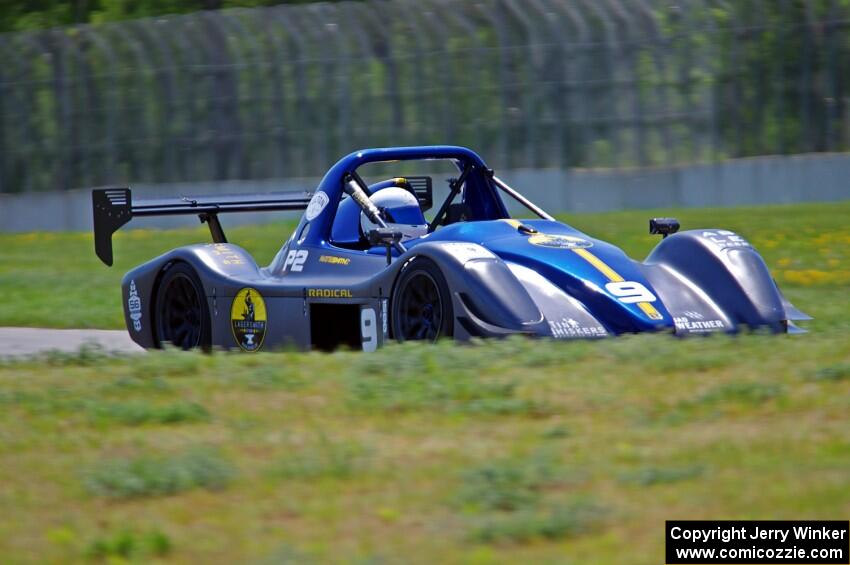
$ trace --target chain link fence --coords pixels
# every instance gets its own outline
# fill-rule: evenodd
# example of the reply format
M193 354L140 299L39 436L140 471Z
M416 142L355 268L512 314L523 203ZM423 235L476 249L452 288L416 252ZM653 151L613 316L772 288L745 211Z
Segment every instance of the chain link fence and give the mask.
M367 146L445 143L471 146L498 168L628 167L703 162L753 155L846 150L850 142L850 33L850 3L844 0L749 0L733 2L706 0L372 0L220 11L109 24L0 35L0 193L61 189L119 183L203 181L316 176L343 154Z

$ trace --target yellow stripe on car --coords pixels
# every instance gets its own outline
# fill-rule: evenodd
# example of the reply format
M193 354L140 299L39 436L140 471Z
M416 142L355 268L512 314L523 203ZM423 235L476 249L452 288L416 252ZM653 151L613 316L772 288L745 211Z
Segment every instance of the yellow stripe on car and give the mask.
M623 282L625 279L595 255L586 249L573 249L572 251L583 258L608 278L610 282Z
M584 259L609 279L610 282L623 282L625 279L599 258L585 248L571 250ZM661 313L648 302L639 302L638 306L650 319L659 320L663 319Z
M664 317L650 303L646 302L641 302L637 304L643 312L651 319L660 320Z

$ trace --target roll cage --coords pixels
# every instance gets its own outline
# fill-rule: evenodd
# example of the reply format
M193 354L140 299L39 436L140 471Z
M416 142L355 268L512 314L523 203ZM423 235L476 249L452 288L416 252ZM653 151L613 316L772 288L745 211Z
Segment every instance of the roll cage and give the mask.
M409 147L369 149L353 153L339 160L328 172L320 183L317 192L324 192L329 200L319 215L311 219L303 217L295 233L307 235L299 239L300 243L317 245L331 241L331 231L336 211L344 194L349 194L364 213L370 214L368 198L371 194L369 186L358 174L358 169L366 164L383 162L429 160L447 160L453 162L459 172L459 177L450 181L449 193L438 209L433 219L428 226L431 233L449 217L455 200L463 191L463 208L468 211L467 218L472 221L506 219L511 217L499 194L503 192L541 218L552 220L551 216L527 199L496 176L479 155L467 148L455 146ZM309 229L305 229L308 224L312 224Z

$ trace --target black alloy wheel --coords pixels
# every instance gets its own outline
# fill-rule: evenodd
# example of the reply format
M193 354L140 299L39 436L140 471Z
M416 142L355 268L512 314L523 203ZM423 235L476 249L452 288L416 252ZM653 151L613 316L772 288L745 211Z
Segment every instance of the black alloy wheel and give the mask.
M168 342L184 350L200 347L207 349L210 345L210 321L208 309L201 282L192 268L184 263L175 263L167 267L157 291L155 324L157 344L161 347Z
M453 333L453 312L451 298L445 278L437 265L428 258L419 257L412 260L404 269L398 280L392 302L392 327L394 336L398 341L419 340L435 341L441 337L451 337Z

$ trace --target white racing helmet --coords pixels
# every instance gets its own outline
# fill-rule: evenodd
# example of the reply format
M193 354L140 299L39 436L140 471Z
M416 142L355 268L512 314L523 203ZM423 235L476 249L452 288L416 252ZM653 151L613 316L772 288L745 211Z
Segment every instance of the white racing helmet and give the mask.
M428 226L420 207L417 198L409 191L401 187L391 186L375 192L370 198L372 202L379 210L388 227L402 233L402 242L417 238L427 234ZM360 217L360 225L362 233L365 237L370 231L379 227L370 220L362 211Z

